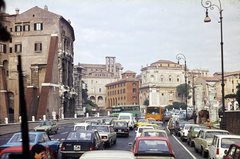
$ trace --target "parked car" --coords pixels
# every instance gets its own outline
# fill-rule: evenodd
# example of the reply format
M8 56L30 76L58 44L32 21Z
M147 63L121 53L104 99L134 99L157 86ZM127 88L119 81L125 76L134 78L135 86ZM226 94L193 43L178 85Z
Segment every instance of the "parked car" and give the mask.
M182 128L180 132L180 137L182 142L183 141L187 140L187 138L188 132L191 126L200 126L196 124L185 124Z
M179 120L177 121L176 122L174 127L174 131L176 136L180 136L180 132L183 127L185 124L189 124L190 123L183 120Z
M195 152L198 152L200 150L202 152L202 156L205 157L207 157L208 153L209 145L211 145L214 135L220 135L220 134L224 135L228 135L229 133L229 132L225 130L213 129L202 129L204 130L200 130L197 136L197 138L195 138L194 143L194 148Z
M164 137L168 138L168 136L165 130L153 129L147 129L143 130L140 136L145 136L160 137Z
M165 130L165 128L163 124L163 122L159 121L153 121L152 124L154 124L158 125L158 129Z
M139 119L137 125L137 127L139 127L143 124L145 123L148 124L150 123L148 119Z
M128 128L129 126L130 130L134 129L134 123L133 114L131 113L119 113L118 118L118 120L125 120L128 124Z
M135 138L139 137L144 129L155 129L151 126L142 126L138 127L139 128L135 131L136 133L136 134Z
M116 158L116 156L120 159L135 159L135 158L132 152L119 150L101 150L99 151L89 151L84 153L80 158L81 159L109 159Z
M74 130L88 130L91 126L89 123L74 123Z
M62 145L61 149L62 159L64 159L68 157L75 157L79 158L83 153L87 151L98 150L103 150L103 142L98 132L96 131L84 130L81 130L77 131L73 131L69 133Z
M229 149L231 144L236 143L240 143L240 136L238 135L215 135L212 141L212 143L209 147L208 153L209 152L208 158L211 159L218 159L223 158L225 150L227 152L228 148Z
M240 159L240 152L239 154L240 150L240 143L236 143L232 144L227 152L224 153L227 154L223 156L223 159Z
M108 147L112 146L112 143L116 144L117 138L116 132L114 132L113 127L109 125L94 125L96 126L92 126L88 129L90 130L94 130L98 131L99 134L102 140L103 142L104 140L104 144L110 146Z
M49 136L45 133L47 132L29 132L29 145L34 145L38 143L43 145L45 146L49 146L52 150L55 155L56 156L57 156L59 148L60 142L56 140L51 140ZM6 144L0 146L0 152L3 149L13 146L23 145L22 144L22 134L20 131L19 133L15 133L9 140Z
M85 123L87 123L91 125L101 125L99 121L95 120L85 120Z
M44 122L40 122L34 129L34 131L43 131L47 133L48 134L52 134L52 132L55 132L57 135L58 130L58 126L55 121L42 121Z
M0 152L0 159L9 159L11 154L12 155L22 154L23 151L22 146L23 145L19 146L21 145L17 146L13 146L5 149ZM45 146L46 149L45 154L45 158L43 159L55 159L55 157L53 153L53 152L49 146ZM29 150L31 150L33 145L31 145L30 147L29 145ZM16 158L15 156L14 158Z
M204 126L191 126L188 132L187 139L188 146L189 144L191 148L192 146L193 148L194 143L195 142L193 142L196 137L197 139L197 134L198 134L200 130L205 129L210 129L208 127Z
M168 139L164 137L137 137L134 143L129 143L129 145L133 147L131 147L131 151L135 156L135 158L143 158L140 156L144 156L144 158L163 158L165 159L167 157L170 159L176 158L176 157L172 150L170 143Z
M113 121L113 125L114 133L115 131L117 135L123 135L128 137L129 135L129 130L127 122L124 120L115 120Z
M153 118L147 118L150 124L152 124L152 122L157 121Z

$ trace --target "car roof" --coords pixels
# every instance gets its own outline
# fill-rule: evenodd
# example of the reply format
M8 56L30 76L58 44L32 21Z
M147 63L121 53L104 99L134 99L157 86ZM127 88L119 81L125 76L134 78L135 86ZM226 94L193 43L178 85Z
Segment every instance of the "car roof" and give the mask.
M33 131L29 131L28 134L38 134L47 133L45 132L41 132L35 131L37 132ZM22 132L19 132L12 135L18 134L22 134Z
M96 127L94 126L101 127L110 127L110 125L93 125L90 127Z
M236 146L236 147L240 148L240 143L233 143L232 145Z
M77 126L86 126L91 124L88 123L74 123L76 127Z
M166 133L166 131L165 130L157 129L145 129L141 132L143 133L144 132L162 132Z
M75 132L88 132L93 133L98 131L95 130L75 130L68 133Z
M22 145L16 145L18 146L13 146L6 148L1 151L1 154L5 152L22 152ZM29 145L29 150L31 150L31 148L35 145ZM49 146L48 146L43 146L46 147L48 150Z
M91 158L104 159L108 158L110 159L114 158L119 159L117 158L122 159L133 159L135 158L133 153L129 151L117 150L102 150L100 151L88 151L83 154L80 158L81 159L93 159Z
M168 141L169 142L168 138L164 137L154 137L144 136L140 136L142 137L137 137L136 140L159 140Z
M239 138L240 140L240 136L238 135L215 135L216 137L221 138Z
M226 132L230 133L226 130L216 129L203 129L199 131L206 131L219 132Z
M121 122L125 122L128 123L124 120L113 120L114 122L117 121Z

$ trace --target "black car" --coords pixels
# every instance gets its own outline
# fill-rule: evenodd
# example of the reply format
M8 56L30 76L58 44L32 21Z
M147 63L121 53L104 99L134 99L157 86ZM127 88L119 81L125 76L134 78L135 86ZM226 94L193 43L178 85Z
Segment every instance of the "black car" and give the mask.
M180 136L180 132L182 128L185 124L190 124L190 123L183 120L178 120L177 122L176 120L174 127L174 131L176 136Z
M61 151L62 155L62 159L64 159L68 157L75 157L79 158L83 153L87 151L98 150L103 150L103 142L100 137L100 136L97 131L84 130L80 130L78 131L74 131L70 132L65 140L62 144Z
M114 133L115 131L117 135L123 135L128 137L129 135L129 130L128 123L124 120L115 120L113 121L113 125Z

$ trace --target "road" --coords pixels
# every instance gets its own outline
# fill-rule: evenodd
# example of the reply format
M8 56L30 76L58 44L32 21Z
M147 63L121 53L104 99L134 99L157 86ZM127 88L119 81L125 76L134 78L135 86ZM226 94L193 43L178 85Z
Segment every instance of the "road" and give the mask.
M203 156L202 158L201 153L197 153L195 152L193 147L191 147L185 142L180 141L180 138L173 135L171 137L168 130L166 130L168 134L170 143L175 154L178 159L184 158L185 159L203 159ZM119 137L117 138L117 142L116 144L111 146L112 147L105 147L105 150L123 150L130 151L130 147L128 145L129 141L133 143L135 138L135 130L131 130L130 133L129 137ZM59 128L59 132L56 134L53 133L50 137L53 140L57 140L61 143L64 141L68 133L73 130L73 124L70 124L66 125L60 125ZM0 145L4 144L10 139L13 134L6 134L8 135L4 135L0 136ZM61 159L61 154L59 149L58 159Z

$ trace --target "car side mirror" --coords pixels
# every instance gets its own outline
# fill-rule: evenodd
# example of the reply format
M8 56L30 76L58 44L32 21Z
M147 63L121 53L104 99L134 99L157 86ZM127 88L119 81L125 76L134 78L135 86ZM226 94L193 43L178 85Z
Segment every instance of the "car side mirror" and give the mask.
M224 154L227 155L228 150L226 150L225 149Z

